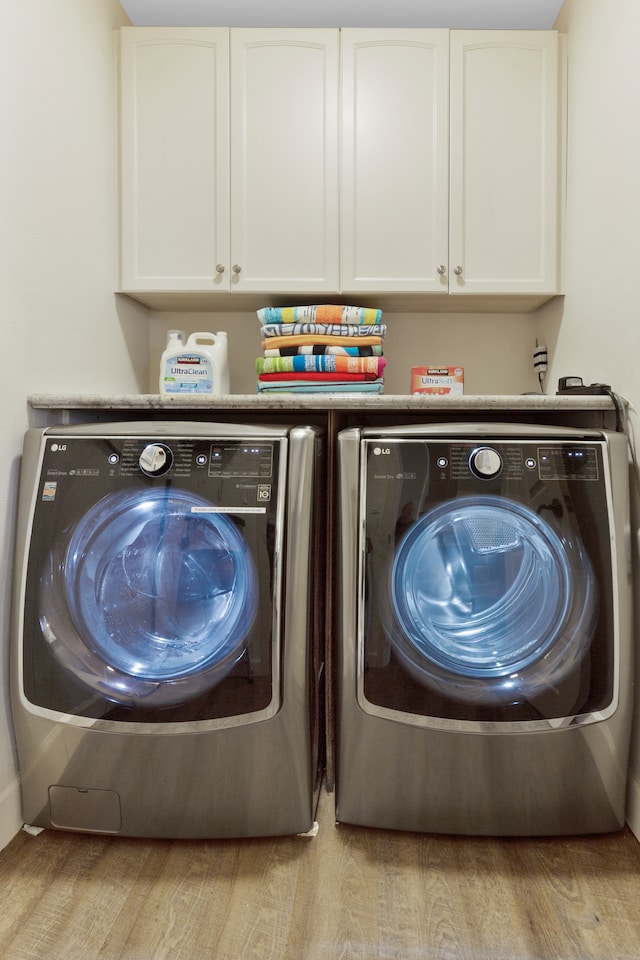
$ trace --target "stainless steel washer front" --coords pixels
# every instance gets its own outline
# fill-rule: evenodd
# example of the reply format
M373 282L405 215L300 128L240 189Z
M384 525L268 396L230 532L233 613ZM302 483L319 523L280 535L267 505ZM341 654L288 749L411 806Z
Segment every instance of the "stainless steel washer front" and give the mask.
M320 712L322 651L317 609L321 603L312 570L317 564L316 498L320 484L321 438L312 427L264 427L234 424L150 422L51 428L29 431L25 440L18 529L12 649L12 701L20 761L25 821L34 825L148 836L244 836L303 832L311 828L320 766Z

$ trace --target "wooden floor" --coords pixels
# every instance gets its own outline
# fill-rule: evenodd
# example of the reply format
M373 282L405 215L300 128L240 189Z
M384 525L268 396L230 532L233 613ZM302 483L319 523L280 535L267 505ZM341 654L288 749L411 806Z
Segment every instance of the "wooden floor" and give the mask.
M317 837L201 842L132 840L46 831L35 838L22 832L0 855L0 957L4 960L362 960L575 960L638 960L640 956L640 846L629 830L601 837L521 840L438 837L338 826L333 821L333 796L322 794L318 813L319 829Z

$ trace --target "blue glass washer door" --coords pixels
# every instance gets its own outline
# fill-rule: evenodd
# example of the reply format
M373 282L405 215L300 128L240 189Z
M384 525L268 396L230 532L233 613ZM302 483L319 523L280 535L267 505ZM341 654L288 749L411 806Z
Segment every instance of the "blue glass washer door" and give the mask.
M107 664L130 676L155 682L183 677L218 665L229 669L242 653L244 639L253 621L258 602L258 585L252 557L244 538L232 520L223 513L211 512L212 504L197 495L176 489L156 488L110 495L95 505L78 523L67 547L65 588L69 611L81 636Z
M557 681L559 671L570 670L588 643L597 596L593 574L586 554L573 543L567 543L539 515L521 503L499 496L468 496L443 503L414 522L397 549L391 572L392 611L398 628L390 636L401 658L421 681L440 684L446 673L462 678L489 679L534 672L557 641L575 647L571 654L551 654L536 683ZM480 684L468 683L467 694L477 699Z

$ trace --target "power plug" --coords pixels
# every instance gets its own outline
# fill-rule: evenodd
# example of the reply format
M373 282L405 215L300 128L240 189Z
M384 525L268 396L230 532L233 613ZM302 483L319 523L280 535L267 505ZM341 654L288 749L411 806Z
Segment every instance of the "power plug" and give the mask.
M534 368L539 380L541 392L544 392L544 383L545 377L548 367L548 354L547 347L540 344L536 340L536 345L533 356Z

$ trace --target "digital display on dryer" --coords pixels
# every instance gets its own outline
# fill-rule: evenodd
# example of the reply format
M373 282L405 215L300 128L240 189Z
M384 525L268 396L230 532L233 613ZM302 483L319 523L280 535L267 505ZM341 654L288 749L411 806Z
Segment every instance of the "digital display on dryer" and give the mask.
M538 447L539 476L543 480L559 480L563 479L576 480L598 480L599 476L597 448L590 446L581 446L561 444L548 447Z

